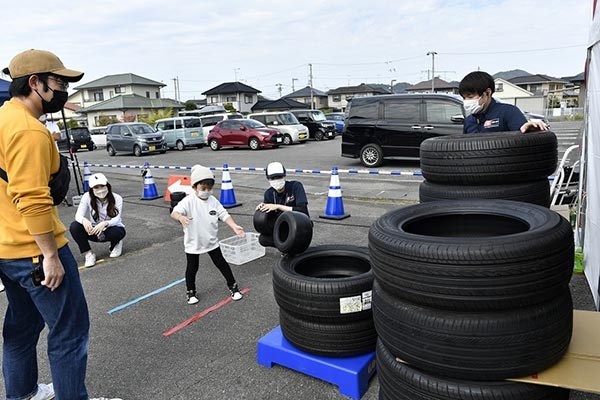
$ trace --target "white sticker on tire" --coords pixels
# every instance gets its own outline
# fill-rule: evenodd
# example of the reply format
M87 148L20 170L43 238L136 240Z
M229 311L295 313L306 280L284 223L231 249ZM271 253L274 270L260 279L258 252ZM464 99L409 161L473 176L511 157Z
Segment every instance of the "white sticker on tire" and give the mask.
M372 297L372 291L366 291L368 292L363 292L362 297L362 309L365 310L371 309Z
M362 299L360 295L351 297L344 298L340 298L340 314L345 314L358 312L362 311Z

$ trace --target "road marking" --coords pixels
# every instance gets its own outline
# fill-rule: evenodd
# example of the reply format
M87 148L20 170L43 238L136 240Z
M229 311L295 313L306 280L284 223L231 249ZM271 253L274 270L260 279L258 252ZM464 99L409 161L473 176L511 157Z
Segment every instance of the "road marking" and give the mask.
M185 279L180 279L168 285L153 291L129 302L114 308L108 311L109 314L119 311L125 308L135 304L143 300L177 285L185 281Z
M98 259L100 260L96 260L96 264L95 265L91 267L87 267L84 265L78 267L79 270L82 270L88 268L92 268L96 265L100 263L105 262L105 259Z
M230 297L229 297L221 301L197 314L185 321L179 324L163 333L163 336L167 337L173 334L194 322L213 311L214 311L227 304L234 300ZM251 290L249 288L245 288L241 290L241 294L245 294Z

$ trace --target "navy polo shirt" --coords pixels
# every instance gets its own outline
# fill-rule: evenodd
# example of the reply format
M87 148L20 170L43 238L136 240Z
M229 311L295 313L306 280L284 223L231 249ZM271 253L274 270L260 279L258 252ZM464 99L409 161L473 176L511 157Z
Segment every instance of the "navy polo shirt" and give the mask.
M296 211L300 211L307 215L309 215L307 207L308 202L303 185L298 181L286 181L284 189L282 193L279 193L270 186L264 193L264 203L279 204L292 207Z
M518 131L527 120L521 111L514 105L498 102L492 98L488 107L483 114L473 114L465 118L463 125L463 133L483 133L509 131Z

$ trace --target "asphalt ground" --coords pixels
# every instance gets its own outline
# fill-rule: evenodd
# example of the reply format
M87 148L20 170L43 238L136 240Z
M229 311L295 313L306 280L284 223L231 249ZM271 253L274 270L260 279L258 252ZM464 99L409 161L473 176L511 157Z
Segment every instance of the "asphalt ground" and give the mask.
M125 400L172 399L345 399L334 385L278 365L268 368L256 363L257 341L279 324L278 309L273 296L271 270L281 255L275 249L267 248L265 256L249 263L231 266L241 288L248 290L243 299L237 302L227 301L229 294L223 278L207 256L203 256L197 280L200 302L194 306L187 305L183 280L185 267L181 228L169 215L169 204L165 199L143 200L143 179L138 175L124 174L114 170L93 170L108 174L114 190L125 198L123 221L127 230L122 256L115 259L108 258L108 243L91 244L101 262L92 268L81 268L80 272L90 311L91 323L87 383L90 396L120 397ZM311 246L326 244L349 244L366 247L369 227L384 212L416 202L404 196L391 200L351 195L343 198L345 210L351 217L338 222L317 217L324 212L328 193L321 185L307 188L314 232ZM265 183L262 175L238 180L237 174L233 179L236 198L242 205L229 210L235 221L249 231L253 231L252 220L255 205L261 201ZM584 275L574 275L571 284L576 309L595 309ZM39 348L40 382L48 382L50 377L45 348L45 338L41 338ZM375 373L362 400L378 399L379 384ZM59 206L61 218L67 227L74 218L75 207ZM572 391L571 399L600 399L600 395ZM167 184L167 177L156 177L155 184L160 195L164 195ZM220 239L232 236L232 231L224 224L220 224ZM72 240L70 246L80 265L85 261ZM5 313L6 296L0 296L0 312ZM368 187L370 178L366 175L362 186ZM203 316L198 316L213 308L217 308ZM218 182L214 193L219 194ZM5 395L0 387L0 398Z

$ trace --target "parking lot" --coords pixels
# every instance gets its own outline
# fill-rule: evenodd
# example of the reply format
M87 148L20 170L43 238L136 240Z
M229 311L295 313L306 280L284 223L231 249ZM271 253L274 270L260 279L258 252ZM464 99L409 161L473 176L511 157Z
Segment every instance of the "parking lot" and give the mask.
M279 160L294 168L328 170L335 161L342 168L361 168L356 160L340 159L338 138L332 142L317 142L266 151L228 150L213 152L206 148L138 158L126 156L108 157L104 151L78 153L79 162L115 165L111 167L91 167L91 172L104 172L108 177L115 191L124 197L124 221L127 230L122 257L108 259L108 244L91 244L101 262L92 268L81 268L80 272L90 310L91 322L88 373L88 388L91 396L121 397L125 400L170 399L344 399L336 386L280 366L268 368L256 363L257 341L278 325L278 309L273 296L271 270L281 256L275 249L267 249L264 257L232 268L239 284L247 292L242 301L221 303L229 296L223 277L204 255L197 280L200 302L192 306L187 304L183 282L185 262L181 227L169 217L169 205L164 198L143 201L143 180L139 169L123 168L116 165L137 165L146 161L154 165L190 166L196 163L217 167L223 164L261 167L271 160ZM314 222L313 246L325 244L348 244L366 247L370 224L385 212L417 202L418 176L344 174L340 176L345 210L351 217L341 221L320 219L327 201L329 174L291 173L287 178L303 180L307 189L311 218ZM262 200L262 193L267 186L262 172L242 171L231 173L236 197L243 205L229 210L235 221L249 231L253 231L252 220L255 205ZM583 275L575 275L571 283L576 309L593 309L591 296ZM169 175L190 175L188 170L150 169L159 194L164 195ZM50 380L43 339L40 344L40 381ZM68 226L74 217L75 208L62 204L59 208L62 221ZM374 400L378 398L379 385L375 374L363 399ZM387 165L383 170L418 171L418 164ZM571 399L600 399L596 394L572 393ZM220 224L219 238L229 238L233 234L225 224ZM81 266L83 259L73 242L69 245ZM0 313L5 311L6 299L0 295ZM222 173L217 172L216 197ZM0 387L0 397L5 395Z

